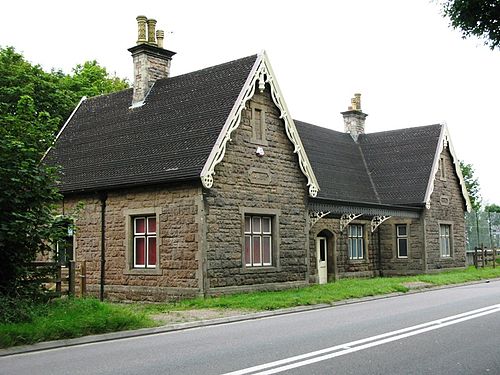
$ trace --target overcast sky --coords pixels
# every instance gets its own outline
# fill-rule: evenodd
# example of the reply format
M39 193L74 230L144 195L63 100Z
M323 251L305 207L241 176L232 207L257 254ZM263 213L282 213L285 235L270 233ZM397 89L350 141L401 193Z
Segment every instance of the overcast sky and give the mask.
M246 1L232 0L94 1L34 1L18 0L3 3L0 27L0 46L15 46L30 62L40 64L46 69L56 68L68 72L77 64L94 59L120 77L132 79L132 60L127 49L135 44L137 38L136 15L143 15L158 20L157 28L166 30L165 48L177 52L172 61L172 75L178 75L266 50L293 118L343 132L343 121L340 112L346 110L354 93L362 92L362 110L367 113L366 132L373 132L445 122L449 128L458 158L474 165L485 202L500 204L500 164L496 155L499 147L500 123L500 52L490 50L477 40L462 40L459 32L449 29L447 20L441 17L439 5L429 0L374 0L300 1L260 0Z

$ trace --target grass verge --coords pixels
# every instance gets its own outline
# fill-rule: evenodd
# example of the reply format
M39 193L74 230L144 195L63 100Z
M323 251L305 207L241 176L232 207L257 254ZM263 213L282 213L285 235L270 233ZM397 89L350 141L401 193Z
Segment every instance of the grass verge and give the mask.
M141 328L154 326L156 324L143 312L133 311L129 308L108 303L103 303L93 298L71 298L55 300L47 304L31 306L30 317L29 321L18 323L8 323L0 324L0 348L4 348L17 345L32 344L37 342L71 338L94 334Z
M273 292L257 292L216 297L204 299L199 298L172 303L150 304L122 304L102 303L94 299L60 299L44 305L31 307L31 322L0 324L0 348L51 340L71 338L94 334L149 327L157 325L149 316L156 314L195 309L239 309L259 311L335 302L347 299L409 291L408 283L422 282L435 286L461 283L500 277L500 267L479 269L470 266L467 270L445 271L437 274L402 277L382 277L367 279L342 279L336 282L323 285L314 285L302 288Z
M463 270L444 271L438 274L431 274L402 277L384 277L356 279L342 279L336 282L323 285L314 285L302 288L271 292L257 292L214 297L205 299L199 298L172 303L152 304L140 304L134 306L136 310L149 314L165 313L173 311L208 308L225 308L261 311L324 303L330 303L348 299L387 294L398 292L406 292L410 289L404 284L416 282L423 282L435 286L460 283L500 277L500 267L494 268L475 269L473 266Z

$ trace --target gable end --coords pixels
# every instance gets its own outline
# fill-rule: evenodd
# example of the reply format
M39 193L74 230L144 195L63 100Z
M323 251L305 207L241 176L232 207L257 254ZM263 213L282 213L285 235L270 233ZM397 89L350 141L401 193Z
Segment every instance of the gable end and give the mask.
M246 103L254 96L257 81L261 91L263 91L267 82L270 86L271 96L274 103L280 111L280 118L284 120L286 134L288 138L294 146L294 151L298 156L299 166L302 173L306 176L309 189L309 195L315 198L319 190L319 186L293 120L290 115L287 107L275 78L270 64L266 54L264 52L259 55L231 112L206 162L200 175L202 183L205 188L211 188L213 184L213 176L216 165L220 163L224 157L226 149L227 142L231 140L231 134L240 124L242 114L242 110L246 108Z
M441 132L436 150L430 177L426 192L425 199L426 208L429 209L431 201L431 196L434 189L435 180L438 172L440 156L446 144L452 157L453 164L455 168L455 172L458 178L463 198L465 202L467 212L471 212L471 205L469 197L463 176L461 172L459 161L456 156L446 124L442 124Z

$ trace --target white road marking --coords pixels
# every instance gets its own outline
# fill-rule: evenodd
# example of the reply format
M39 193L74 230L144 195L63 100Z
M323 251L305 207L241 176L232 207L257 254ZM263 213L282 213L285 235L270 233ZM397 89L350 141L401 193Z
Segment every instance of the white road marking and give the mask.
M222 375L242 375L246 374L261 375L266 375L273 374L337 357L391 342L399 340L445 327L498 312L500 312L500 304L482 308L428 322L355 341L334 346L316 351L271 362L227 373ZM262 370L268 370L266 371L258 372Z

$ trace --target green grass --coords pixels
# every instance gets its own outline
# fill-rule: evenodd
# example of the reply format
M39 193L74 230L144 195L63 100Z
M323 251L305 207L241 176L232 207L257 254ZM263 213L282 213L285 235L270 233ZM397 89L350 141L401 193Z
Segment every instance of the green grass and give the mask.
M75 298L56 300L48 304L30 306L28 310L29 321L22 323L8 323L0 324L0 348L45 341L78 337L86 335L149 327L158 325L149 317L154 314L193 309L241 309L255 311L273 310L283 308L324 303L331 303L347 299L387 294L397 292L406 292L410 289L403 284L418 281L438 286L500 277L500 267L480 269L470 267L465 270L446 271L436 274L405 277L385 277L358 279L344 279L324 285L316 285L295 289L273 292L257 292L216 297L204 299L198 298L171 303L151 304L124 304L102 303L94 299L88 298L81 299Z
M199 298L172 303L156 304L138 304L135 308L148 314L153 314L192 309L211 308L217 308L221 309L228 308L260 311L323 303L330 303L352 298L356 298L401 292L406 292L410 289L402 284L410 282L425 282L436 286L461 283L478 280L500 277L500 267L496 268L477 269L470 267L465 270L444 271L438 274L423 275L404 277L384 277L356 279L342 279L336 282L323 285L314 285L302 288L273 292L258 292L215 297L205 299Z
M79 337L87 335L148 327L154 326L154 322L144 313L134 311L126 306L118 306L108 303L103 303L93 298L72 298L55 300L47 304L42 304L30 307L31 321L19 323L8 323L0 324L0 349L16 345L31 344L38 342Z

